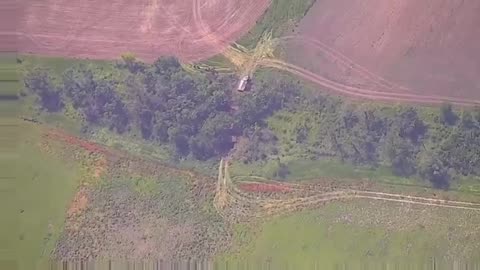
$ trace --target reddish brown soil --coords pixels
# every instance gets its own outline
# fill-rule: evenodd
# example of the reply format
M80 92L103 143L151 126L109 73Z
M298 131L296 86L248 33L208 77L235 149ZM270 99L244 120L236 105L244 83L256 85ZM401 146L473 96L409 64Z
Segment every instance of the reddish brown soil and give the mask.
M480 101L480 29L480 1L474 0L328 0L320 0L314 5L300 24L295 37L288 37L284 39L288 49L288 62L308 70L322 77L343 85L371 91L368 95L381 97L383 92L393 94L389 96L394 102L396 94L430 96L442 99L461 98L473 101Z
M75 195L74 199L72 201L68 210L67 211L67 217L70 217L81 214L83 210L87 207L88 203L88 197L84 189L80 189Z
M48 138L58 141L64 142L70 145L76 146L81 148L91 153L97 153L104 154L111 151L100 145L68 134L63 132L59 130L52 130L50 131L44 135Z
M78 0L69 1L65 0L24 0L20 5L21 14L17 31L19 51L26 53L104 59L118 58L122 53L131 52L149 62L162 55L174 55L185 61L193 61L203 59L219 53L229 44L247 32L267 9L270 0L114 0L110 1Z
M17 0L3 0L0 4L0 48L0 52L15 52L17 47L16 43L16 39L14 33L17 26L17 16L18 12L17 5Z

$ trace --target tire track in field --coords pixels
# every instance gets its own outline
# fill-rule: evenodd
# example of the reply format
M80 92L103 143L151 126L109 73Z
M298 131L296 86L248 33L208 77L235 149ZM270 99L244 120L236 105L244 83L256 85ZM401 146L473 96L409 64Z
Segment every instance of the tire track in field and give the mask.
M288 198L277 199L275 198L262 198L252 192L242 191L232 182L228 172L228 161L224 166L223 159L220 164L217 186L217 191L215 203L219 197L223 198L222 207L216 207L217 211L225 218L236 214L243 215L243 217L262 217L280 214L310 207L315 207L328 202L343 200L360 199L365 199L424 206L429 207L435 207L455 209L459 210L480 211L480 203L415 196L404 194L400 194L352 189L347 189L341 188L337 190L326 192L318 191L314 194L309 196L303 196L299 195ZM302 191L302 185L298 184L293 185L271 181L276 185L283 185L295 191ZM238 183L251 183L261 185L269 185L264 181L260 182L254 181L242 181ZM308 189L310 186L303 186L303 193L312 191ZM229 211L229 215L225 212Z
M210 27L206 25L202 17L201 6L199 2L201 0L193 0L193 21L195 26L199 28L200 37L193 42L201 42L206 39L206 43L208 43L217 48L223 48L226 41L219 38L216 33L220 31L227 23L230 20L235 16L233 15L230 16L229 19L225 20L219 28L215 32L211 31ZM235 59L245 59L249 56L231 46L227 46L222 53L224 55L230 60L235 63Z
M262 59L259 63L261 66L280 69L301 77L333 91L349 96L373 100L396 102L408 102L428 104L435 104L450 103L462 106L473 106L480 105L480 101L476 100L446 97L440 96L430 96L402 93L388 93L380 92L369 89L360 88L346 85L334 81L297 66L283 61L272 59Z
M340 52L320 41L312 38L301 36L286 36L278 39L281 40L291 40L304 42L312 45L319 49L324 53L328 55L334 59L334 60L338 61L345 67L351 68L360 74L365 78L373 82L379 86L392 90L399 89L407 91L413 91L411 89L392 82L385 78L369 70L365 67L357 63L350 58L346 56Z
M262 205L261 208L269 213L276 212L281 212L285 209L295 209L304 208L332 201L355 199L367 199L393 202L427 206L448 208L464 210L480 211L480 203L476 203L464 201L460 201L413 196L400 194L370 191L341 189L340 191L325 192L315 195L282 200L268 200L270 199L257 200L244 194L243 200L252 200L251 203ZM238 195L242 195L240 192Z

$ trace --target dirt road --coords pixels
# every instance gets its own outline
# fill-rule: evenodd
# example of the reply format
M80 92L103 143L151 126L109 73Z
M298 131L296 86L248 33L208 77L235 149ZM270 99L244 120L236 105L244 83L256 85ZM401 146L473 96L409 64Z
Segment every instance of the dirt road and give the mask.
M409 93L385 92L375 88L367 89L343 84L332 80L295 65L280 60L272 59L262 59L259 63L260 66L274 68L286 71L316 84L334 93L357 98L390 102L404 102L424 104L436 104L449 103L462 106L476 106L480 105L480 100L457 98L433 95L424 95Z
M431 207L438 207L480 212L480 203L426 197L414 196L407 194L399 194L375 191L344 188L337 188L329 191L325 191L321 189L316 190L312 190L312 186L307 185L283 183L272 181L242 181L232 182L228 170L228 163L222 160L219 167L219 172L215 204L217 209L224 217L237 219L239 215L247 218L281 214L292 211L318 206L331 201L358 199L365 199L424 206ZM271 196L280 192L283 196Z

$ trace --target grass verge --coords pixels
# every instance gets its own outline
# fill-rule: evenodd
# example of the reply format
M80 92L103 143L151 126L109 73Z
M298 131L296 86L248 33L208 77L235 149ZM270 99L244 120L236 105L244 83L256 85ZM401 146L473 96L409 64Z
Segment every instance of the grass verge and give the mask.
M273 0L270 6L259 22L256 25L249 33L240 40L239 43L253 49L265 32L272 32L274 38L282 35L294 29L299 21L302 19L316 0L299 0L295 1L287 0Z

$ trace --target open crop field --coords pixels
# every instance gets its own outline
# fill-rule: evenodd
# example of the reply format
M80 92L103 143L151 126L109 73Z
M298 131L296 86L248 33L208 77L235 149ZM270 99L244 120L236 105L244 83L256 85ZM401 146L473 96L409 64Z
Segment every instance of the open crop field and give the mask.
M194 0L177 1L165 0L137 0L133 1L119 0L104 2L95 2L83 0L73 1L55 0L42 2L25 0L19 4L19 24L13 37L17 37L18 50L23 53L96 59L114 59L127 52L132 53L144 60L151 61L162 55L173 55L185 61L190 61L208 58L220 52L250 29L269 6L269 0L244 0L240 1Z
M332 92L348 96L375 100L432 103L446 102L480 104L480 84L478 78L480 74L478 51L480 44L478 26L480 22L479 18L480 4L476 0L458 1L416 1L412 0L386 1L369 0L367 1L327 0L316 2L300 23L294 34L282 37L282 42L286 50L286 61L293 66L289 67L296 75L303 73L316 78L317 82Z
M222 260L229 262L229 266L236 265L268 265L273 269L337 269L341 266L345 266L349 269L376 269L384 263L410 269L428 269L435 263L446 269L453 257L460 261L479 260L478 247L480 232L476 226L467 226L479 222L480 215L472 215L467 212L446 210L371 201L357 200L355 201L335 202L314 210L310 210L271 219L252 226L238 226L234 239L236 246L232 252L222 257Z
M55 245L57 240L63 229L65 218L69 204L82 177L82 166L67 159L62 159L61 152L55 145L49 148L42 144L41 133L37 127L17 121L8 121L9 127L1 126L11 131L12 138L17 138L10 141L3 140L2 144L6 144L15 149L14 153L7 151L2 154L2 178L2 220L9 221L1 226L0 235L2 246L6 245L7 254L1 254L0 259L10 259L17 260L19 270L35 269L47 260ZM2 145L2 152L6 147ZM16 269L18 268L1 268L5 269ZM3 156L10 152L10 155Z

